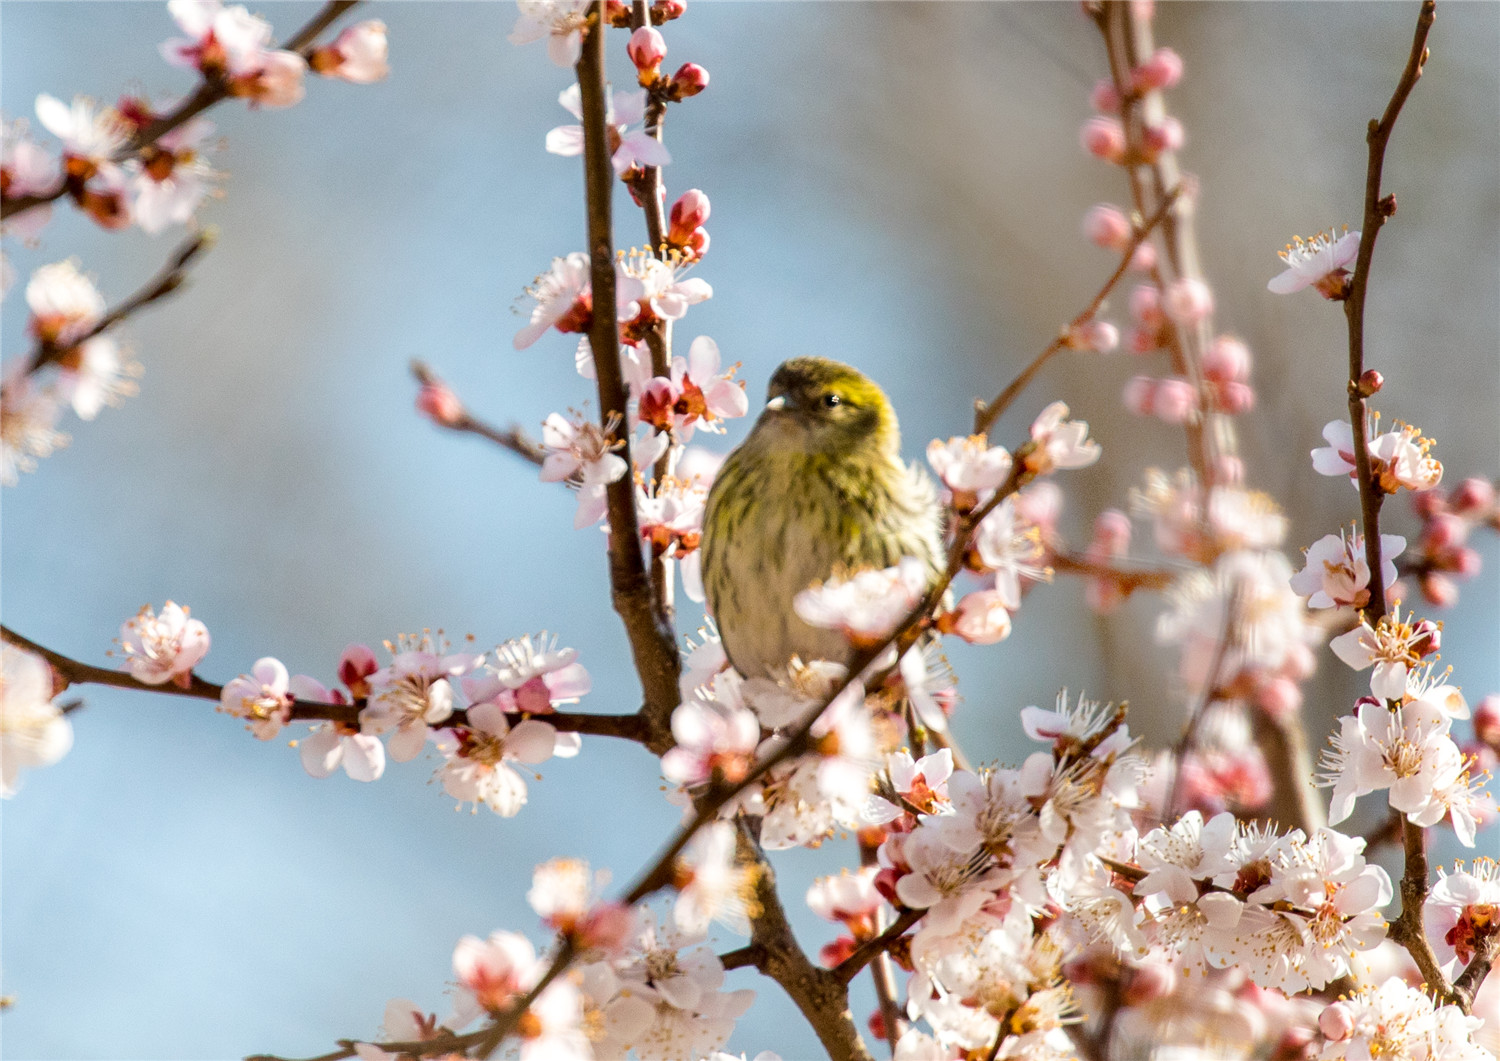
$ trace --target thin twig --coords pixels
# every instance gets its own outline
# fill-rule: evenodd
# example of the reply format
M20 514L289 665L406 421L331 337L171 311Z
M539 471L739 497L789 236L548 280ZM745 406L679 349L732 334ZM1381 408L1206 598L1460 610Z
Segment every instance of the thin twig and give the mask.
M1122 567L1090 560L1085 556L1069 552L1051 554L1049 564L1055 572L1111 581L1121 591L1127 594L1140 590L1155 591L1165 590L1182 576L1182 572L1164 568L1140 568Z
M506 449L539 468L544 462L546 453L540 445L517 425L513 424L508 428L500 429L475 417L465 408L454 420L433 420L438 426L461 433L470 433L486 439ZM410 367L414 377L424 386L442 384L440 380L425 363L414 359Z
M1145 223L1135 228L1117 266L1089 303L1030 364L988 403L976 402L973 434L987 435L992 426L1047 362L1057 353L1066 348L1071 335L1094 318L1107 298L1128 270L1136 250L1164 220L1178 196L1178 189L1173 189Z
M586 201L594 312L589 334L595 365L602 427L614 436L628 468L632 468L629 438L625 430L627 395L620 364L619 335L615 312L615 269L611 202L615 178L606 123L605 17L603 0L591 4L590 23L576 69L581 95ZM614 607L624 623L644 695L642 712L653 752L671 747L670 716L680 701L678 686L680 663L673 629L656 598L644 561L636 509L634 479L629 473L607 487L610 580Z
M186 279L188 267L199 254L211 248L217 240L217 230L211 227L190 237L181 244L158 273L146 284L115 307L107 311L88 331L64 344L53 342L41 342L34 348L27 371L33 373L72 350L119 324L146 306L169 295L178 289Z
M143 683L125 671L99 667L76 660L39 645L6 626L0 625L0 639L41 657L51 666L61 685L55 689L55 696L71 685L92 684L144 692L181 696L217 702L221 700L223 687L192 674L187 688L170 682L159 685ZM644 740L644 727L637 713L618 715L602 715L574 712L555 712L543 714L508 712L505 719L513 726L528 719L544 721L560 732L574 732L582 735L607 736L638 742ZM347 704L331 704L294 698L289 721L331 721L350 726L358 725L360 712L365 705L363 699ZM451 726L467 725L467 711L456 708L445 724Z
M858 973L878 955L882 954L924 916L927 911L909 909L901 912L892 924L877 936L856 947L832 972L849 983Z
M1205 681L1203 690L1173 750L1173 767L1171 780L1161 813L1162 823L1169 825L1174 821L1177 797L1187 753L1195 737L1197 727L1207 709L1221 693L1219 686L1224 664L1231 646L1237 639L1239 616L1244 606L1244 583L1237 581L1230 587L1223 626Z
M896 996L895 979L889 954L882 952L875 955L869 967L885 1034L885 1039L893 1057L895 1048L903 1031L901 1015ZM862 840L858 843L862 869L878 865L878 845L869 844ZM877 934L887 927L883 922L885 915L883 908L876 911L876 923Z

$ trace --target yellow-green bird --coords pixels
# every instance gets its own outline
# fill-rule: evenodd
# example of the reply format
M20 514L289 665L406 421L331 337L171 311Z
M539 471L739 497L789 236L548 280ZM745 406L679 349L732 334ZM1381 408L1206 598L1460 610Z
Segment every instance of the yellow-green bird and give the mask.
M816 356L786 360L771 377L767 404L748 439L725 460L707 497L701 547L704 590L730 662L746 677L780 677L792 657L847 662L852 650L840 631L810 627L797 616L792 603L797 593L837 573L894 566L906 555L926 560L935 578L943 563L940 513L933 486L921 470L902 461L897 417L879 386L851 366Z

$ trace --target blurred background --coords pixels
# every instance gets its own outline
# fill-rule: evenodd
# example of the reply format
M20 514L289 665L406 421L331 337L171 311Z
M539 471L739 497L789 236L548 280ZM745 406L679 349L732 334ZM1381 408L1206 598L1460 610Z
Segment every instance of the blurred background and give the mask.
M484 418L528 426L590 398L562 335L515 353L515 299L553 256L584 248L579 164L542 151L546 130L572 120L555 102L572 75L506 40L516 9L505 3L386 3L372 10L390 26L392 77L369 88L310 79L306 102L284 112L217 106L225 196L199 211L222 235L181 294L133 319L122 335L145 369L140 395L71 430L74 442L3 496L3 620L44 645L97 664L141 604L187 603L214 635L202 675L224 682L266 654L331 683L341 648L430 627L490 644L545 627L579 648L595 682L583 710L627 712L639 704L624 637L608 605L601 534L571 531L573 497L503 451L437 430L413 412L408 360L426 358ZM546 763L519 818L461 814L430 779L435 760L391 765L378 783L310 779L284 740L262 745L205 702L86 687L69 756L29 776L3 815L4 1058L174 1059L321 1054L340 1036L375 1036L387 998L404 995L443 1015L455 940L505 927L543 938L523 897L536 862L567 853L630 878L674 823L653 759L636 747L590 739L579 759ZM814 352L853 361L886 387L902 417L908 454L968 427L972 399L994 394L1090 297L1114 263L1077 234L1089 205L1124 199L1123 175L1079 150L1089 88L1105 68L1100 40L1075 4L710 3L666 28L670 68L690 59L709 68L712 87L668 116L668 194L699 186L712 197L712 249L698 272L716 291L678 330L678 347L711 334L757 396L784 357ZM1158 40L1183 54L1188 74L1169 102L1188 130L1183 165L1201 179L1200 236L1220 329L1243 336L1255 354L1259 406L1240 423L1249 480L1288 507L1291 554L1356 515L1353 491L1309 469L1323 423L1343 414L1344 319L1318 297L1268 294L1284 242L1361 216L1365 122L1384 107L1410 43L1416 3L1159 5ZM1496 472L1500 391L1500 6L1442 6L1427 70L1399 123L1385 169L1401 213L1382 233L1370 291L1368 358L1388 379L1378 407L1433 434L1450 480ZM1162 745L1182 724L1169 653L1150 640L1159 601L1141 598L1106 620L1085 610L1081 586L1062 580L1032 593L1007 643L952 653L964 696L958 734L976 760L1018 761L1027 751L1016 712L1069 689L1132 704L1131 725ZM0 12L0 103L7 117L31 115L35 95L189 92L191 77L162 63L156 44L177 33L162 4L6 2ZM1181 432L1125 415L1118 391L1131 374L1163 371L1124 355L1057 358L1000 424L996 439L1011 444L1046 402L1064 397L1105 446L1105 461L1071 477L1064 527L1080 546L1097 511L1123 502L1145 467L1182 463ZM20 278L2 305L5 358L26 353L24 279L35 266L76 255L112 305L154 273L181 235L107 234L62 208L37 247L6 248ZM1498 688L1496 548L1483 539L1486 568L1446 617L1444 656L1472 701ZM811 1058L817 1043L775 985L743 970L729 981L761 992L730 1046ZM809 880L854 856L846 841L776 859L797 930L810 951L833 937L799 902ZM1364 684L1325 653L1307 700L1313 745ZM317 8L279 2L260 8L285 37ZM618 196L618 246L642 242L640 214ZM1414 530L1404 499L1390 506L1389 531ZM621 33L609 60L628 79Z

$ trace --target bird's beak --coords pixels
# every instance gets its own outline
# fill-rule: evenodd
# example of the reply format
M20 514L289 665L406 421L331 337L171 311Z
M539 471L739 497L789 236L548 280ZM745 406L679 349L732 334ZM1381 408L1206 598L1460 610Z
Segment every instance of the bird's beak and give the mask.
M783 410L786 405L786 395L778 395L767 402L765 407L767 411L773 411L778 412Z

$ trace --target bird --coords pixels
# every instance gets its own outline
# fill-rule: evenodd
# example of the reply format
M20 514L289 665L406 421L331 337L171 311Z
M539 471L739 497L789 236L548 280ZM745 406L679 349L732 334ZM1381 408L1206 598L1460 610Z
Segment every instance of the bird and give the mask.
M807 356L784 361L771 376L764 409L747 439L725 459L706 498L701 547L704 592L729 662L746 678L781 679L795 658L848 664L854 652L841 631L812 627L797 616L794 596L818 582L866 568L888 568L911 556L925 563L935 581L943 565L942 519L935 489L923 471L902 461L898 419L882 388L855 368L827 358Z

